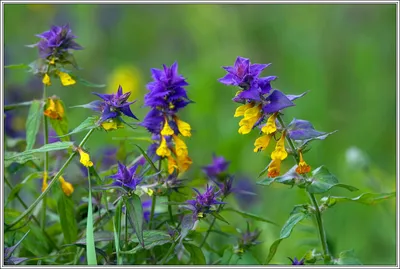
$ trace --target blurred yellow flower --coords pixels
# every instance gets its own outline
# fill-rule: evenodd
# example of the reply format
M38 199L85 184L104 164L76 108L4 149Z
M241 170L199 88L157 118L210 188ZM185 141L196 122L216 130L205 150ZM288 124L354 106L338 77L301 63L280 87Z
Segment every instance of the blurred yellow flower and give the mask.
M70 183L66 181L65 180L61 175L59 178L59 180L61 184L62 189L65 194L65 195L69 196L73 193L74 189L71 183Z
M107 88L106 92L110 94L115 93L115 89L117 89L120 84L122 88L128 91L131 91L131 95L128 100L132 101L137 98L140 94L140 89L142 80L140 71L133 65L121 65L114 69L108 78Z

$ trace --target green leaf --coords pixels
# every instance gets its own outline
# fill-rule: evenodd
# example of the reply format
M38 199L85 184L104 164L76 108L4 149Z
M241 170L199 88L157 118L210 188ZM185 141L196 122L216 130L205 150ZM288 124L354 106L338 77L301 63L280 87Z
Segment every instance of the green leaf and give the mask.
M117 264L120 265L122 264L122 258L120 254L120 247L121 229L122 211L122 207L123 201L124 200L120 199L116 207L115 214L113 221L114 239L116 250L117 260Z
M94 242L98 242L111 241L115 238L113 238L113 233L112 233L108 231L96 231L98 232L94 232ZM85 237L83 237L81 238L75 242L73 243L76 244L86 244L87 238Z
M14 186L14 187L9 194L7 198L7 200L5 206L6 207L8 203L15 199L19 192L24 186L27 183L31 180L34 179L40 178L44 175L43 174L42 172L34 172L26 177L22 182Z
M85 120L77 127L69 133L66 134L61 136L57 136L60 137L69 136L69 135L77 133L91 129L99 127L99 125L97 122L99 118L94 116L90 117L89 117Z
M227 211L231 211L236 213L246 218L249 218L254 220L263 222L272 224L277 225L276 223L272 221L259 216L251 213L249 213L239 210L232 208L225 208L222 210Z
M291 185L293 186L296 182L296 180L300 180L302 178L301 177L296 171L297 165L296 165L291 168L291 169L287 171L284 175L273 178L268 177L257 182L258 185L263 185L267 186L273 183L274 182L281 183L287 185Z
M212 214L211 215L218 219L219 220L220 220L228 224L230 223L224 219L220 214L214 211L210 213Z
M122 251L119 253L124 254L133 254L143 249L147 249L148 250L153 248L156 246L162 245L173 242L171 237L170 236L166 231L152 230L146 230L148 231L143 231L144 248L141 244L140 244L135 247L134 249L127 251ZM132 239L132 242L139 243L139 241L137 237L136 237Z
M13 64L15 65L10 65L4 66L4 68L11 69L28 69L30 68L29 65L25 64Z
M184 244L185 249L190 253L190 261L195 265L204 265L206 264L206 260L202 250L197 246L192 244L186 243L188 244Z
M61 228L64 235L64 241L66 244L71 243L76 241L78 233L77 223L75 217L74 203L71 197L66 196L62 190L59 184L57 199L57 208L60 219Z
M50 122L57 135L59 136L61 141L69 141L70 139L68 135L68 119L66 113L64 113L64 115L61 120L53 119L50 118ZM65 106L62 100L58 100L58 101L64 109L65 112Z
M335 263L333 264L344 265L362 265L361 261L357 258L355 257L354 250L346 250L348 251L344 251L339 254L339 258L333 262Z
M344 184L340 184L338 180L334 175L330 173L326 167L322 166L320 166L312 172L312 183L308 186L307 187L307 191L314 194L317 193L323 193L329 190L334 187L340 187L348 189L350 191L354 191L358 190L358 188L348 185Z
M275 241L271 246L269 250L269 253L265 262L265 264L269 264L269 263L275 255L281 241L286 238L289 237L294 227L301 221L308 216L302 212L295 214L291 215L282 228L280 234L280 238Z
M26 137L27 145L26 150L28 150L32 149L36 141L36 137L39 129L41 120L43 117L43 104L41 101L35 100L33 100L29 110L27 119L26 124Z
M146 247L144 246L143 229L143 211L142 204L140 199L137 195L133 194L128 198L124 197L124 201L129 222L134 230L142 247Z
M194 220L192 215L190 214L188 214L184 216L182 220L181 227L180 241L182 242L182 240L186 237L189 232L194 226L195 221Z
M88 178L89 186L88 193L89 191L88 198L88 212L87 217L86 238L86 247L87 261L88 265L97 265L97 260L95 246L94 238L93 215L92 205L91 184L91 180L89 171L88 169L88 174L89 174Z
M4 111L7 111L15 109L19 107L28 106L29 106L35 101L26 101L28 102L23 102L15 104L6 105L3 107Z
M135 144L135 145L140 151L147 161L152 167L155 171L155 172L159 172L157 167L155 165L151 159L146 153L139 145Z
M105 84L97 84L90 82L71 73L68 74L75 80L79 82L83 85L89 87L98 88L102 88L106 86Z
M389 193L364 193L359 196L354 198L333 196L325 197L321 198L321 202L327 205L330 207L336 204L336 203L349 202L355 202L367 205L374 205L376 204L387 200L396 197L396 192L393 192Z

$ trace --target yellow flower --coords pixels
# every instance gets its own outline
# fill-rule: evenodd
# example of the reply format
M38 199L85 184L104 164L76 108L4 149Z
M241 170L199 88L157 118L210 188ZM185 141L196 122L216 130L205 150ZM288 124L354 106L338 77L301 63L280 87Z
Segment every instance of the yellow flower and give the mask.
M178 136L174 135L173 137L175 144L175 148L177 157L184 157L188 155L188 152L187 147L183 140L181 140Z
M300 159L298 166L296 169L296 172L299 174L305 174L310 172L311 171L311 167L304 161L303 156L301 151L299 151L299 155Z
M46 73L43 78L42 81L42 82L44 85L49 86L51 85L51 81L49 75Z
M61 184L62 189L65 194L65 195L69 196L74 192L74 188L73 188L72 184L66 181L65 180L61 175L59 178L59 180Z
M82 148L78 148L78 151L80 155L80 161L85 167L89 167L93 166L93 162L90 159L90 158L89 154L84 151L83 150Z
M116 119L109 119L101 124L102 128L107 131L112 130L116 130L120 128L124 128L123 124L118 120Z
M279 159L273 159L268 168L268 177L273 178L277 176L279 176L280 172L281 160Z
M263 150L267 147L268 147L271 137L271 135L264 135L258 138L257 138L254 144L255 148L254 147L254 152L258 152Z
M48 177L47 172L44 172L43 177L42 188L42 192L44 192L48 186L47 179Z
M183 173L184 172L187 170L188 170L192 163L192 161L190 157L186 155L187 156L178 157L178 163L179 171Z
M284 143L286 134L284 132L281 137L276 144L275 149L271 154L271 159L274 160L284 160L287 156L288 155L286 151Z
M55 57L52 57L50 61L49 62L50 65L54 65L55 63Z
M169 154L171 154L167 144L166 139L162 136L160 145L156 151L156 153L157 155L162 157L169 156L171 155Z
M248 134L253 128L255 123L259 120L262 115L261 110L261 106L259 105L248 109L244 112L244 117L239 123L240 128L238 129L239 134Z
M76 82L68 73L60 72L60 71L57 73L60 78L61 82L63 86L67 86L75 84Z
M176 162L174 158L171 157L173 156L168 156L168 173L171 174L174 172L174 169L178 169L177 163Z
M161 131L161 135L165 136L169 136L174 134L174 130L169 126L167 117L165 117L164 125L162 130Z
M269 117L266 124L261 129L263 133L268 134L273 134L277 129L275 119L276 121L277 113L275 113Z
M188 123L181 120L177 117L175 115L174 119L177 125L179 131L182 135L186 137L190 137L191 135L191 127Z
M61 120L64 116L65 113L63 105L59 98L48 98L48 103L47 101L45 112L44 110L44 115L52 119Z
M252 103L247 103L249 104L242 105L237 108L235 112L234 117L236 117L243 116L246 110L251 108L255 105Z
M151 197L154 193L155 192L151 189L146 187L142 187L143 191L149 195Z

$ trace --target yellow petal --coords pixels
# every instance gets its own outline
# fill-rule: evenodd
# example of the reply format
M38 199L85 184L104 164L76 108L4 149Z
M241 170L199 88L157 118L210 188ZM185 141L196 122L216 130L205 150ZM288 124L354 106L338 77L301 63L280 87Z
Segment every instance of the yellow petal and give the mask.
M257 106L255 106L250 108L246 110L245 110L244 114L244 118L248 119L250 118L259 117L260 112L261 108L261 106L259 105Z
M176 155L179 157L187 156L188 154L187 146L186 145L183 140L181 140L178 136L174 135L173 137L175 144Z
M276 125L276 121L277 113L275 113L269 117L265 126L263 127L262 128L262 132L266 134L270 134L274 133L277 129Z
M65 180L61 175L59 178L59 182L60 181L63 192L68 196L69 196L74 192L74 188L73 188L72 184L66 181Z
M285 139L285 133L283 133L281 137L276 144L275 150L271 153L271 159L276 160L284 160L287 156L288 155L286 151L284 143Z
M171 174L174 172L174 169L178 169L177 163L176 163L175 159L170 156L168 156L168 173Z
M305 174L310 172L311 171L311 167L304 161L303 156L301 150L299 153L300 160L299 161L298 167L296 168L296 172L299 174Z
M58 72L58 74L60 78L61 82L63 86L67 86L75 84L76 82L68 73L60 72Z
M179 171L183 173L184 172L188 170L192 163L192 161L190 157L186 155L187 156L179 157L178 158L178 163Z
M277 176L279 176L280 172L281 160L279 159L273 159L268 168L268 177L273 178Z
M107 131L114 130L116 130L120 128L124 128L124 127L121 122L116 119L109 119L101 124L102 128Z
M237 108L235 112L234 117L236 117L243 116L246 110L253 107L255 105L252 103L247 103L249 104L242 105Z
M263 150L267 147L268 147L271 137L270 135L264 135L258 138L257 138L254 144L255 148L254 147L254 152L258 152Z
M190 137L191 135L191 127L188 123L181 120L177 117L175 117L175 121L177 125L179 131L182 135L186 137Z
M42 192L44 192L48 186L47 179L48 177L47 172L44 172L43 176L42 187Z
M166 140L163 136L161 139L161 141L160 145L156 151L156 153L157 155L162 157L169 156L171 155L170 151L166 142Z
M43 78L42 81L42 82L44 85L49 86L51 85L51 81L49 75L46 73Z
M80 148L78 148L78 150L80 154L80 161L85 167L89 167L93 166L93 162L90 159L90 158L89 154L84 151Z
M165 136L169 136L174 134L174 130L169 126L167 118L165 118L165 120L163 128L161 131L161 135Z

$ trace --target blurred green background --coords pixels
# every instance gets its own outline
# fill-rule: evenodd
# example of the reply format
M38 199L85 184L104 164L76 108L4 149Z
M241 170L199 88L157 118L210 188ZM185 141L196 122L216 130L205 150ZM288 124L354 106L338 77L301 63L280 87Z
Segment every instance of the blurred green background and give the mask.
M340 130L326 140L312 143L312 149L304 157L313 168L324 164L344 183L359 187L361 191L353 193L339 190L331 191L336 195L358 196L361 192L390 192L396 189L396 25L396 5L282 5L93 5L26 5L6 4L4 11L4 32L5 64L29 63L37 58L37 49L31 49L23 46L39 41L34 35L46 30L53 24L69 23L78 41L85 49L73 52L82 70L76 72L91 82L108 84L105 89L92 89L78 84L65 89L55 82L49 91L63 99L67 107L87 103L96 99L92 91L114 92L119 83L137 99L131 110L142 120L149 108L142 108L146 83L151 81L150 68L161 68L162 64L170 65L177 60L179 64L179 72L187 78L189 97L196 102L180 112L181 118L190 123L194 131L188 143L189 151L194 163L187 177L201 177L200 167L210 162L212 154L222 155L231 161L230 172L245 175L255 182L259 173L268 163L270 149L262 153L253 153L253 143L257 136L254 132L248 135L239 135L237 131L239 119L232 117L238 104L231 101L237 89L220 84L217 80L226 73L220 66L233 65L237 56L247 57L254 63L273 63L262 74L279 76L272 86L289 94L298 94L310 90L305 97L296 101L296 106L286 109L284 118L288 123L293 117L310 120L318 131ZM396 251L395 199L370 207L359 204L340 204L327 211L323 216L332 249L336 255L342 250L353 249L363 264L395 264ZM237 202L249 212L262 215L283 225L294 205L308 202L304 190L273 185L269 187L257 186L258 198L255 203L244 199ZM272 263L288 263L287 257L301 257L309 248L318 247L318 235L309 229L314 223L310 219L296 227L291 237L282 243ZM40 79L22 71L5 70L5 101L17 92L23 93L22 102L42 96ZM139 128L137 132L127 129L118 132L98 134L86 146L93 151L106 145L119 145L112 137L143 136L147 133ZM254 249L255 257L263 261L270 245L279 235L280 227L255 223L263 231L260 238L263 243ZM88 109L74 108L68 110L71 129L92 114ZM352 147L356 147L366 154L368 161L367 170L360 167L360 156L345 153ZM233 225L245 229L245 222L232 219ZM289 157L284 163L283 171L294 165ZM245 257L242 263L253 263Z

